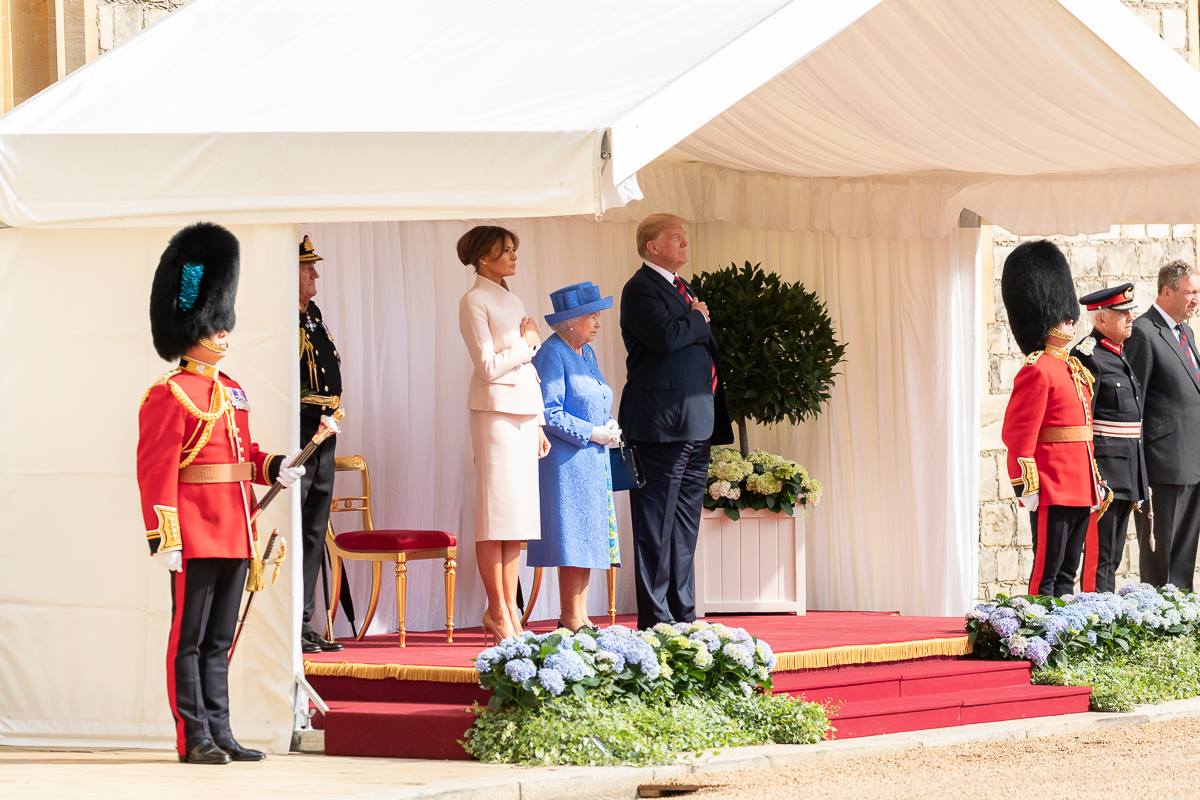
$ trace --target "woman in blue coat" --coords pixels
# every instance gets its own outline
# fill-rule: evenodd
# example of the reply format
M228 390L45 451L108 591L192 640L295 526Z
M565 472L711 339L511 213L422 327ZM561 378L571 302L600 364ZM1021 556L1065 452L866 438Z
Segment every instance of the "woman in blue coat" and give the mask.
M611 415L613 395L601 372L591 343L600 331L600 312L613 306L612 296L601 298L598 285L587 282L566 287L551 294L554 312L544 318L555 331L532 358L541 382L546 432L553 442L549 456L539 461L541 539L528 542L528 564L534 567L558 567L561 604L560 626L575 630L592 625L586 614L586 595L591 569L607 569L620 561L607 446L618 444L621 432Z

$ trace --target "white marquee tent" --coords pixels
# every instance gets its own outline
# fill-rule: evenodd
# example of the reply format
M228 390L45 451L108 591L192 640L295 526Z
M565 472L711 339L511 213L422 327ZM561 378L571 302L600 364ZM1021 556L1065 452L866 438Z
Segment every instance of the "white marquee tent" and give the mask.
M356 2L199 0L0 119L0 304L12 334L0 493L8 510L0 529L0 743L166 743L172 738L161 681L168 601L163 578L144 557L133 472L134 410L143 388L163 367L151 351L144 310L156 257L173 228L203 217L233 225L244 246L237 348L228 365L253 397L255 435L275 451L297 444L293 250L303 224L327 257L320 301L345 353L351 427L338 449L370 457L381 497L380 523L457 529L463 540L458 624L475 624L480 603L470 551L470 461L463 422L466 375L453 309L469 278L453 259L453 241L475 218L504 220L524 237L516 290L531 310L547 311L547 291L586 277L615 292L636 263L632 227L649 210L671 209L690 219L694 269L750 258L821 292L850 351L830 407L816 424L755 432L755 443L798 456L826 485L825 500L810 519L810 606L961 614L976 592L976 229L956 226L962 208L1021 232L1076 233L1125 222L1200 220L1200 78L1115 0L845 0L687 0ZM285 749L291 724L298 577L291 571L260 603L234 670L235 723L242 738ZM434 573L413 571L410 626L437 625ZM598 348L611 384L622 385L622 351L610 317ZM291 531L295 505L273 511L272 523Z

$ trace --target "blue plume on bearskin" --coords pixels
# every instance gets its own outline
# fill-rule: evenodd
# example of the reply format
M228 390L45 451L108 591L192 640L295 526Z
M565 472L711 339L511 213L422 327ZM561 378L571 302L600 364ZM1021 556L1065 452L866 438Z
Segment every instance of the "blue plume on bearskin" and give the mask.
M239 272L239 244L235 236L225 228L212 223L197 223L178 231L171 239L160 259L153 281L150 300L150 318L153 343L158 354L166 360L177 359L202 338L233 329L237 318L234 310Z

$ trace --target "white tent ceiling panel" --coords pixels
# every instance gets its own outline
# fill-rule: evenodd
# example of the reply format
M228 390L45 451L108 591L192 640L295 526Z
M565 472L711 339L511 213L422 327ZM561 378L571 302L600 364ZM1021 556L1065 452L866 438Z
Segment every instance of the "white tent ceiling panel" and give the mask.
M1200 77L1116 0L844 0L657 0L530 0L518 3L454 0L435 3L197 0L155 27L0 118L0 220L19 227L173 224L205 216L234 223L398 219L450 219L594 214L638 196L629 176L657 157L794 177L945 182L999 225L1076 232L1142 217L1164 222L1195 216L1175 199L1200 196L1191 168L1200 165ZM1123 198L1120 216L1056 189L1083 181L1101 196ZM1132 209L1140 181L1171 182L1178 191L1149 193L1150 205ZM947 207L943 216L951 225L960 209Z
M993 175L1026 175L1169 167L1200 162L1200 132L1192 119L1146 77L1059 4L1040 0L1008 0L998 3L934 0L887 0L820 49L680 142L670 157L741 169L804 176L849 177L941 172ZM1191 90L1176 93L1196 104L1198 80L1193 70L1124 9L1089 0L1085 9L1132 54L1151 53L1138 66L1157 69L1165 81Z

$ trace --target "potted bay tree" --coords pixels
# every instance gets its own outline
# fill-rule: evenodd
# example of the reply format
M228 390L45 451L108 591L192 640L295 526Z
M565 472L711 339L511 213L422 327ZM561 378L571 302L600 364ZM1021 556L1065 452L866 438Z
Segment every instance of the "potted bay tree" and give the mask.
M799 463L777 454L750 449L748 422L772 425L786 421L795 424L814 418L828 401L839 363L844 360L845 344L838 339L824 302L800 283L790 283L750 262L695 275L692 284L711 309L711 324L721 349L721 370L730 415L738 429L738 448L713 448L695 566L697 614L776 611L805 613L804 520L798 509L813 506L820 500L822 488Z

